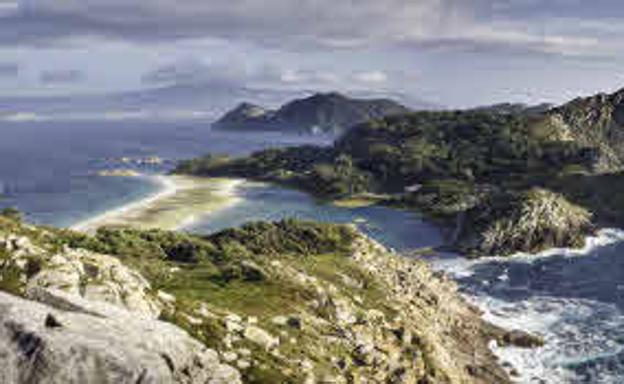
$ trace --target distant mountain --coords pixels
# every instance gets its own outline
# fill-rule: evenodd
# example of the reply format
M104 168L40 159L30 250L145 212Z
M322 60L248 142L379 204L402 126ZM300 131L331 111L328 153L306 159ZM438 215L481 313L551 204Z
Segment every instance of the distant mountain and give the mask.
M288 103L276 110L268 110L256 105L245 103L241 104L213 124L215 129L242 130L276 130L310 132L328 132L339 133L354 125L373 119L391 115L407 113L410 109L394 101L387 99L356 99L347 97L338 93L319 93L307 98L298 99Z

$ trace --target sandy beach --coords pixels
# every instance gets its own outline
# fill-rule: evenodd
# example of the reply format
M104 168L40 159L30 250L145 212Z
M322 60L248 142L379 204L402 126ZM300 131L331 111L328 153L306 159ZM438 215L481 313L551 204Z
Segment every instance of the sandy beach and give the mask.
M236 194L237 187L242 184L245 180L201 178L182 176L172 176L158 175L152 177L162 186L157 192L142 199L114 209L72 226L71 229L87 233L94 233L99 227L129 227L139 229L152 229L177 230L189 225L202 217L226 208L235 204L241 200Z

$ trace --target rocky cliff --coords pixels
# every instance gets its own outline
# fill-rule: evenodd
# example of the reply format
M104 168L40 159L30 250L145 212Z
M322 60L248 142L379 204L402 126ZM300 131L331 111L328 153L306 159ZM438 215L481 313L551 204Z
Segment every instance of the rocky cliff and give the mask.
M591 97L579 98L552 110L547 116L548 122L559 129L568 131L573 139L581 144L601 149L601 163L600 170L605 171L621 170L624 162L624 89L611 94L602 93Z
M0 292L0 383L59 383L202 383L225 384L241 382L239 371L221 362L216 351L207 348L175 325L157 320L163 303L152 293L150 284L138 273L124 266L118 259L81 249L65 248L57 251L34 244L28 235L48 237L44 242L54 241L53 235L34 228L20 227L18 233L3 233L0 237L0 287L13 293Z
M461 300L454 283L435 273L423 262L398 256L348 227L297 222L261 223L227 231L205 238L154 231L147 232L116 230L91 236L31 227L0 219L0 288L13 294L0 294L0 363L3 382L58 383L70 381L116 383L134 382L233 383L240 381L252 383L507 383L510 379L488 347L490 342L536 346L541 340L526 335L506 332L482 321L479 312ZM115 255L107 257L92 250L108 247ZM126 261L139 269L125 267ZM163 257L151 258L163 251Z
M488 255L504 256L519 252L534 253L551 248L581 248L585 243L586 237L593 233L592 214L587 210L570 202L562 195L543 189L535 188L524 192L496 194L489 196L458 219L458 230L459 237L456 241L456 245L468 254L483 256Z

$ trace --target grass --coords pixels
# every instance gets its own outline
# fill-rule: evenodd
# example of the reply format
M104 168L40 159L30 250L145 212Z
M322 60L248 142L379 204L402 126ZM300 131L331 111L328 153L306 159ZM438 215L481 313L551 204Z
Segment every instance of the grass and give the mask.
M255 223L204 237L157 230L103 229L93 236L62 230L28 228L11 220L0 217L0 230L10 227L16 233L30 233L47 252L46 257L66 246L86 249L119 257L125 264L139 272L151 282L154 295L160 290L176 296L173 306L164 310L161 319L177 325L210 348L222 351L227 350L225 339L227 333L223 319L226 314L235 313L243 318L256 317L260 327L281 340L279 351L282 357L274 355L245 339L236 342L235 347L252 350L254 366L242 372L244 381L250 383L298 383L306 381L296 360L310 359L314 361L316 377L334 374L336 370L332 357L348 361L352 351L343 344L328 341L327 337L341 337L332 320L335 315L330 301L325 303L325 294L318 292L316 284L301 284L292 274L300 272L316 279L327 295L351 298L362 315L369 308L376 308L392 316L391 308L387 308L384 288L364 272L348 257L354 237L353 229L346 226L289 220L275 223ZM1 289L12 292L21 290L20 270L2 267L2 261L8 255L0 250ZM280 326L271 320L276 316L297 316L303 326ZM204 304L215 317L203 317L197 311ZM328 289L329 284L337 288L337 294ZM199 325L192 318L202 318ZM31 273L37 270L34 264Z
M200 267L194 267L178 273L169 283L165 284L162 288L179 298L193 301L209 303L222 309L251 316L274 316L298 311L310 297L310 293L286 284L280 281L271 281L249 282L237 280L225 283L216 282L214 272L210 270L204 270Z
M361 298L364 306L378 308L388 315L393 316L396 314L393 309L387 306L385 289L373 277L366 274L359 268L343 253L328 253L303 260L298 262L306 270L309 275L318 277L337 286L352 299L357 296ZM361 287L349 285L345 280L345 277L353 281L361 284Z

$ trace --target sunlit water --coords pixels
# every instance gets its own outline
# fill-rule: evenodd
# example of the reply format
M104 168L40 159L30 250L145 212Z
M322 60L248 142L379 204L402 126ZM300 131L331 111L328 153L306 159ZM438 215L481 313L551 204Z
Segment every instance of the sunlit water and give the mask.
M453 255L439 255L431 258L433 265L455 277L466 296L484 310L487 319L503 326L541 333L548 344L539 350L496 349L502 360L513 364L522 375L517 380L522 383L623 383L624 377L624 234L616 230L602 232L582 253L558 250L544 255L469 261ZM206 123L72 123L33 123L3 124L0 129L0 191L4 196L0 201L0 207L15 206L25 212L29 221L60 226L67 226L152 193L158 187L148 179L99 177L97 170L122 166L115 159L122 157L135 158L156 155L166 159L164 166L139 168L143 172L162 172L171 168L176 160L196 156L207 152L241 154L262 148L305 143L327 143L329 139L273 134L257 135L216 133L210 132ZM248 184L241 190L242 202L196 223L185 230L206 233L256 220L274 220L288 217L357 224L362 230L386 245L399 251L440 245L440 232L413 213L378 207L347 209L321 204L303 193L268 185Z
M16 207L26 213L28 220L36 223L67 226L117 206L133 201L154 191L157 185L148 178L114 178L97 176L98 171L103 169L131 167L118 161L121 157L138 158L157 155L165 160L164 165L140 167L141 172L161 172L171 168L176 160L202 155L207 152L238 155L264 148L305 143L327 143L329 139L275 134L246 135L211 132L207 122L162 123L128 122L30 122L26 123L0 123L0 208L11 206Z

